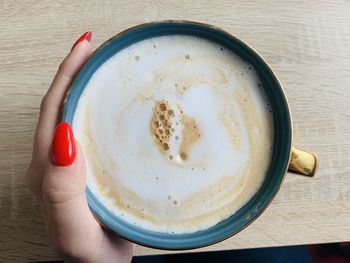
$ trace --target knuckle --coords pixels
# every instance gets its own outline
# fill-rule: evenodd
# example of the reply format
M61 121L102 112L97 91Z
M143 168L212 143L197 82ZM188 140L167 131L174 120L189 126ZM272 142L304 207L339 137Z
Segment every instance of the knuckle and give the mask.
M60 72L61 69L62 71L62 67L63 69L66 64L67 58L68 57L65 57L58 66L58 70L56 71Z
M70 170L62 171L61 169L57 171L48 171L46 176L43 181L42 187L42 191L43 199L49 204L63 204L75 199L78 196L83 194L84 187L83 189L79 184L71 180L73 176L66 176L70 174Z
M40 106L40 112L41 112L45 111L48 107L47 95L45 95L41 101Z
M59 72L62 68L64 65L64 59L58 66L57 71Z
M40 186L38 186L38 180L35 179L34 171L33 164L31 163L28 168L25 175L25 182L30 191L36 196L40 195Z
M42 186L42 192L43 198L46 202L51 203L61 203L64 198L64 192L56 185L52 183L45 183L45 180Z

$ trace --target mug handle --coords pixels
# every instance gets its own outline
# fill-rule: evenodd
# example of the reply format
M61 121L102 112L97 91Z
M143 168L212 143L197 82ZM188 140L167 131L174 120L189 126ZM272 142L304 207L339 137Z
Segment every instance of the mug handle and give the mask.
M308 151L295 147L291 146L291 155L289 164L288 171L289 172L306 176L311 177L313 177L316 171L318 164L318 160L316 155Z

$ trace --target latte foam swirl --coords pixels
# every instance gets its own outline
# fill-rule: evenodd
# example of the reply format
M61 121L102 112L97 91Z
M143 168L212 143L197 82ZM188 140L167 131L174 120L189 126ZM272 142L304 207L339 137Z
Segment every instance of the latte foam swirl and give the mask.
M207 40L189 36L176 35L153 38L139 42L119 52L101 66L93 75L82 95L73 122L75 134L82 146L86 158L88 173L88 184L96 196L112 211L118 216L141 227L156 231L171 233L192 232L208 228L233 214L253 196L264 180L270 161L273 142L273 124L268 101L263 91L257 74L252 67L232 52Z

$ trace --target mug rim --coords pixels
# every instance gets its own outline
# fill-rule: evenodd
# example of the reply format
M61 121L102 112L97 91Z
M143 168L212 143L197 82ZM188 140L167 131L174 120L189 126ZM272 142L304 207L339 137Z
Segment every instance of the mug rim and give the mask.
M186 20L158 20L149 22L142 23L126 29L113 36L103 43L93 52L91 56L83 66L73 81L69 90L66 95L66 99L64 103L64 109L62 121L68 121L67 112L67 106L71 96L71 91L74 89L75 83L78 77L90 60L113 41L118 39L128 33L140 29L153 25L166 24L172 24L193 25L215 30L222 33L236 41L246 49L253 53L255 59L260 59L261 61L269 72L275 79L281 92L281 97L285 101L286 111L288 114L288 118L290 127L289 132L290 134L288 142L289 149L287 163L284 171L280 176L281 178L276 187L267 201L244 225L235 229L228 234L209 242L184 247L178 246L174 247L164 246L161 243L156 245L139 241L139 240L130 237L112 229L104 223L104 219L98 211L99 207L94 207L90 204L93 202L89 193L94 196L87 185L87 197L90 210L97 221L100 225L108 230L116 233L120 236L134 243L156 249L169 250L187 250L200 248L215 244L227 239L235 235L250 225L262 214L275 198L280 189L288 170L288 164L290 161L292 151L293 127L292 114L291 116L290 106L284 89L278 77L270 65L255 49L248 44L244 42L234 35L216 26L205 23ZM247 203L246 203L241 207L243 208ZM209 228L202 231L207 231ZM232 214L229 218L233 216Z

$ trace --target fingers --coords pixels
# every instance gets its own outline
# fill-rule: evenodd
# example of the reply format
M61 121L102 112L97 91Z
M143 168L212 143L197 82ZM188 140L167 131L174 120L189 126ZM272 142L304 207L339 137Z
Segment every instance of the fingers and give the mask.
M52 116L57 116L59 113L67 90L76 74L92 53L92 48L89 42L85 40L77 45L64 60L61 64L49 90L48 91L43 101L41 111L41 115L45 117L48 113L48 119L43 118L44 121L50 122Z
M86 168L83 153L79 143L76 141L75 149L76 156L72 164L68 166L57 166L51 163L43 181L43 196L44 218L45 216L50 239L54 247L67 261L79 258L81 262L104 262L103 257L108 263L112 258L122 262L130 262L132 255L132 244L116 235L104 230L95 219L89 209L85 194L86 182Z
M53 164L49 165L48 170L44 178L42 187L44 212L47 222L49 235L52 239L53 244L56 249L63 254L78 253L79 248L84 247L89 247L89 244L82 244L83 242L95 239L100 235L100 226L93 217L89 209L85 195L86 179L86 171L84 158L82 150L78 142L76 142L76 153L75 158L72 164L68 166L57 166ZM81 243L74 242L79 239Z
M62 105L67 91L70 86L72 81L77 73L93 52L90 43L85 39L75 45L75 46L61 64L57 73L47 93L43 98L40 109L40 115L35 136L34 143L36 150L35 154L39 159L48 158L48 154L55 127L59 121Z
M86 175L86 171L85 162L82 150L78 141L75 141L75 156L74 160L72 164L67 166L58 166L50 162L47 169L45 177L43 179L43 183L42 187L43 197L47 202L54 205L57 204L63 204L70 201L76 197L81 196L85 199Z

